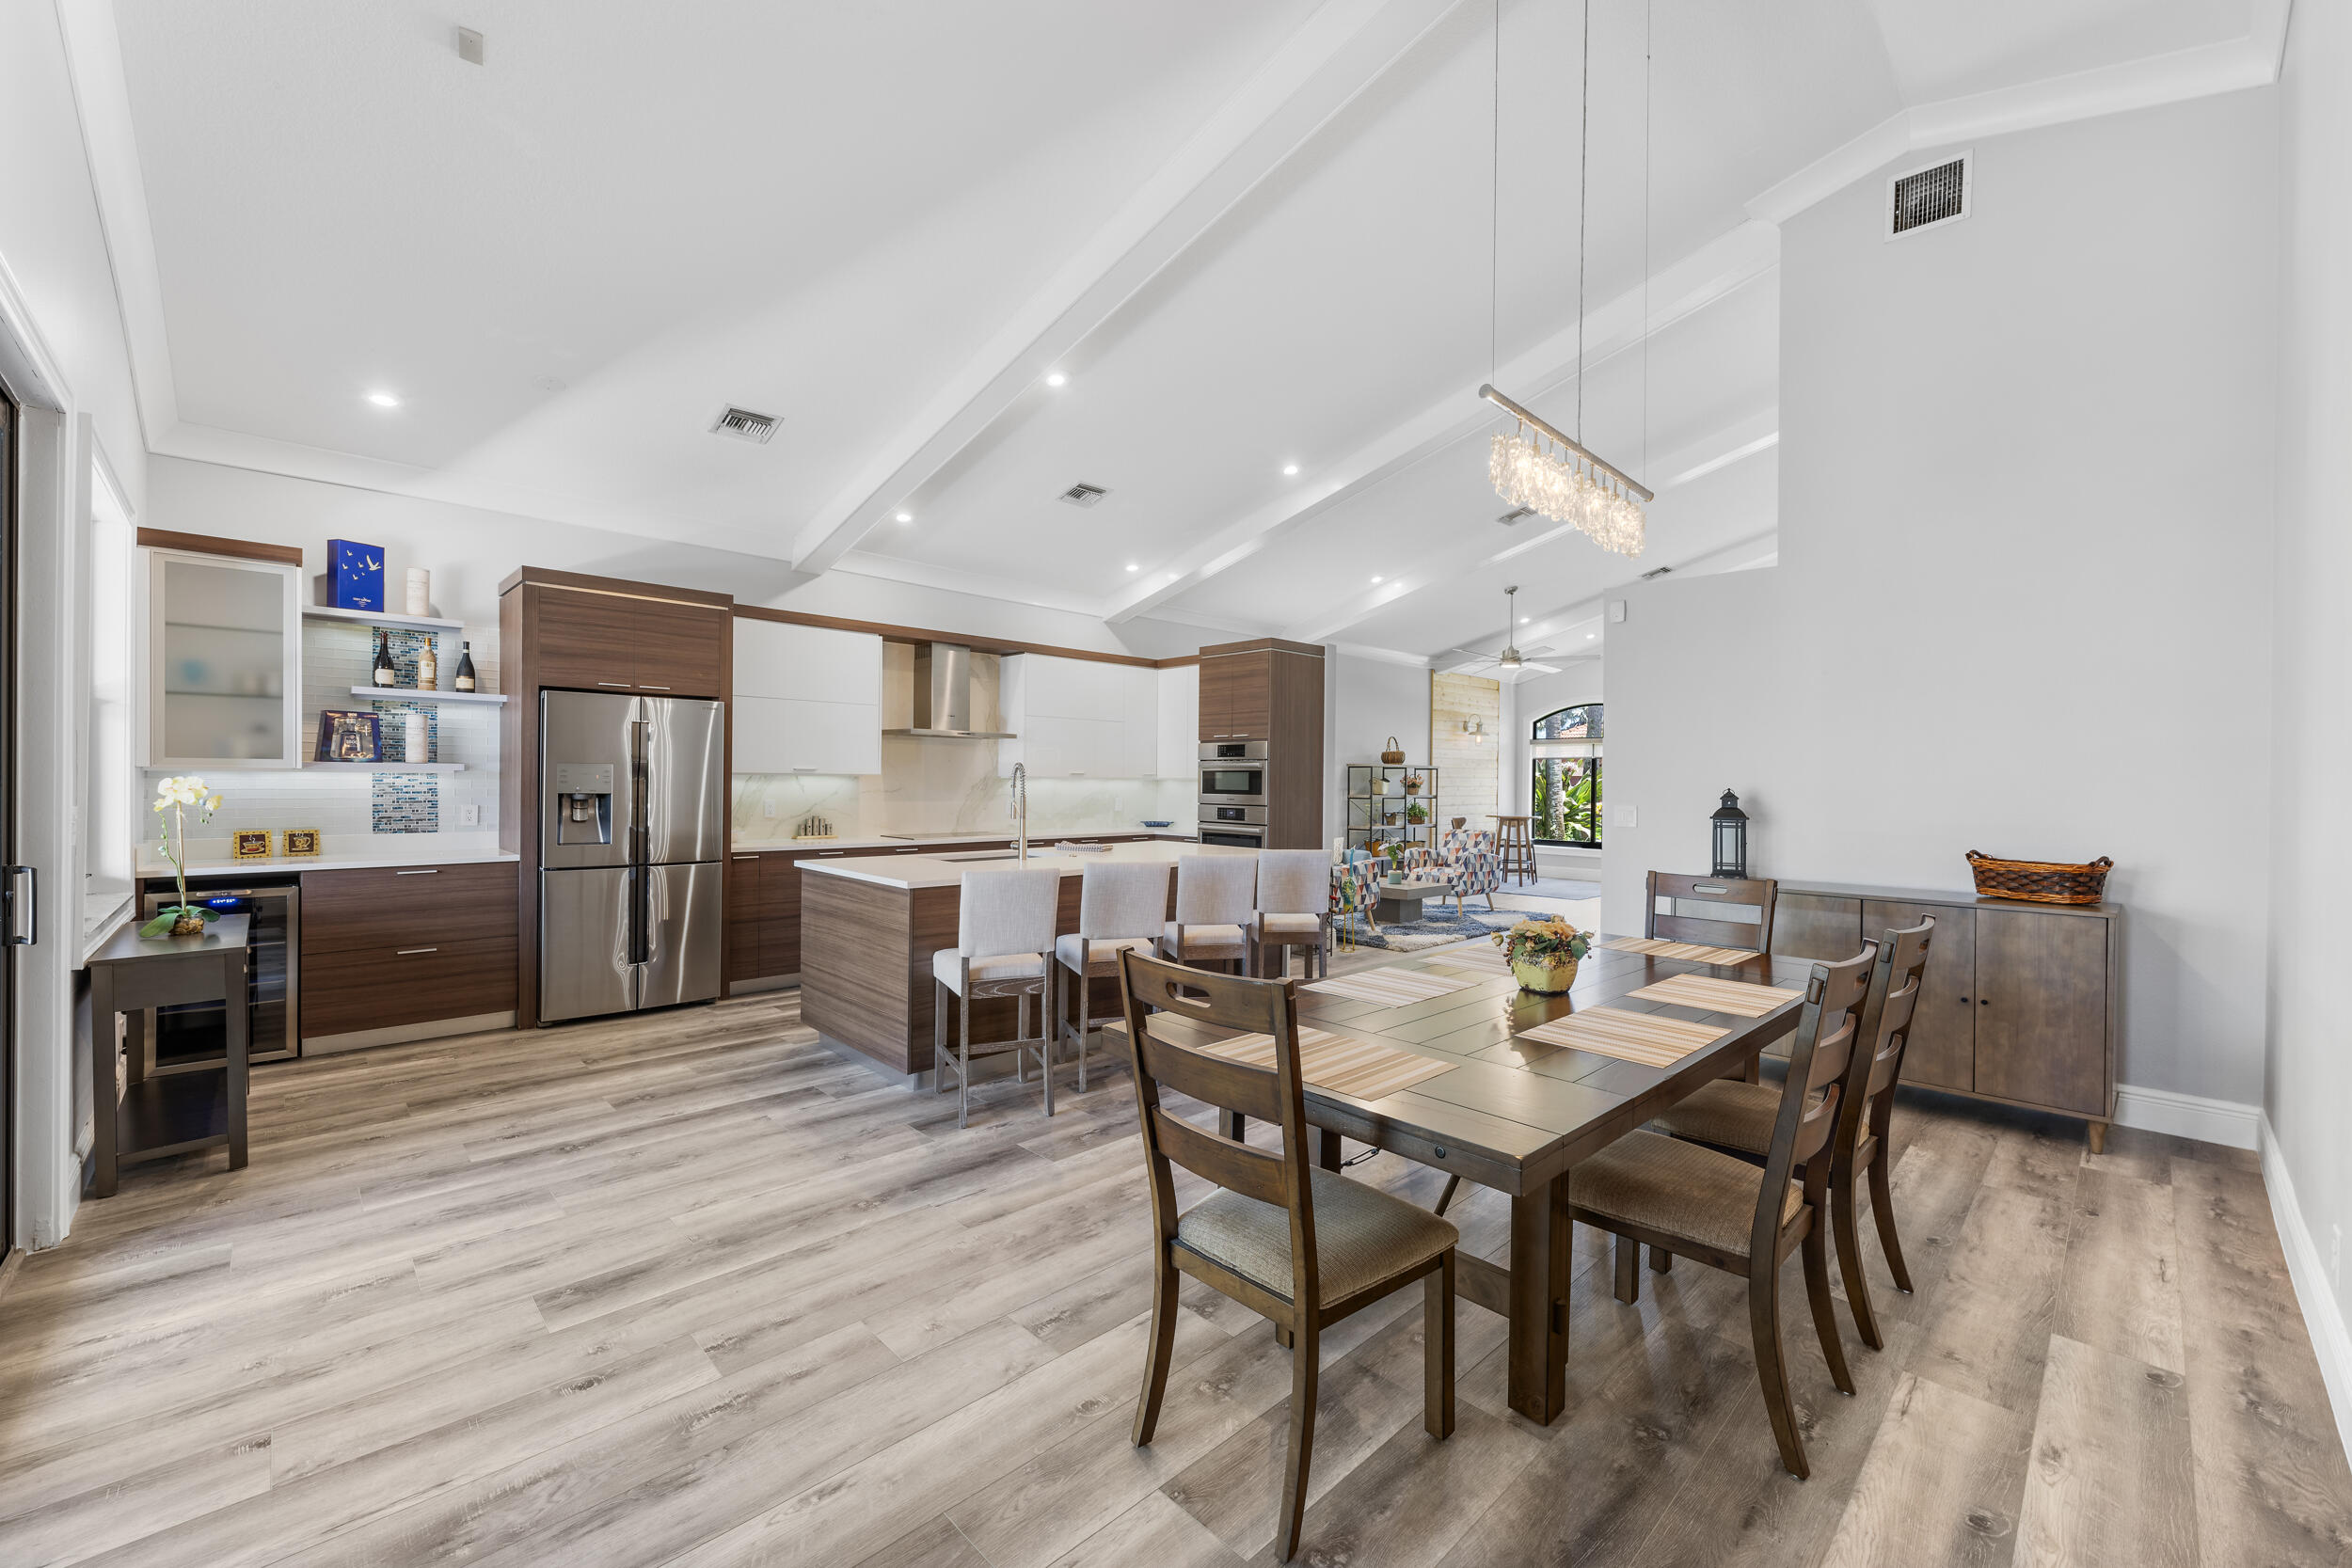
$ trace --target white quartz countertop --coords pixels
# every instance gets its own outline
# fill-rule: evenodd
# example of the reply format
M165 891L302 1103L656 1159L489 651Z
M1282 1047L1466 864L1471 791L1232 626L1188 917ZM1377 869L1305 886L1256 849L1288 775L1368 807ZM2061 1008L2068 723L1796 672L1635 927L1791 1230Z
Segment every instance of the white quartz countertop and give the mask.
M900 890L959 886L967 871L1015 868L1021 863L1011 858L961 861L928 854L865 856L803 863L803 873L840 877ZM1232 847L1202 846L1188 842L1154 840L1115 844L1096 852L1058 852L1033 841L1029 866L1052 865L1065 877L1079 877L1088 863L1161 863L1172 866L1181 855L1255 856L1256 850Z
M185 870L189 879L282 875L298 872L517 862L518 855L495 849L443 849L430 853L353 855L308 857L275 856L244 860L191 858ZM168 862L153 856L141 856L136 874L142 879L173 877L174 869Z
M930 835L846 836L823 839L737 839L730 844L732 853L837 851L858 849L899 850L916 847L1009 842L1016 836L1010 829L993 832ZM1154 834L1164 838L1177 835L1177 829L1153 830L1138 827L1032 836L1032 848L1062 839L1081 841L1140 834Z

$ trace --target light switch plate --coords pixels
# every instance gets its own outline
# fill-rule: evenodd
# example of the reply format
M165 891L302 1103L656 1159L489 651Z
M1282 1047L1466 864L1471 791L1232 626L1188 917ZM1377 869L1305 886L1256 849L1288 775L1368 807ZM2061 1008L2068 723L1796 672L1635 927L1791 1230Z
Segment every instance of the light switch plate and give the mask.
M772 798L762 801L762 816L768 818L774 818L777 814L776 805Z
M460 827L478 827L480 820L480 806L474 803L465 803L458 807L458 822Z
M1607 621L1613 624L1622 623L1626 620L1627 605L1623 599L1608 601L1607 613Z
M1626 828L1633 828L1638 826L1638 816L1637 808L1631 805L1621 805L1616 808L1617 825Z

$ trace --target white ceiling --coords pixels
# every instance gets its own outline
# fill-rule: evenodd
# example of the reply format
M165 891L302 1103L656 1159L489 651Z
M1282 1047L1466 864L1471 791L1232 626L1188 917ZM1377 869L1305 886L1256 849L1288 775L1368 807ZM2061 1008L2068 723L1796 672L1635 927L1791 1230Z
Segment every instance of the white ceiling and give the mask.
M1189 0L1183 6L1104 6L1085 0L641 7L615 0L475 0L456 19L486 34L485 66L457 60L448 9L420 5L113 0L169 362L156 447L519 508L808 563L811 528L856 547L835 567L1054 605L1429 654L1500 639L1502 587L1516 580L1531 627L1582 641L1592 599L1645 569L1705 558L1774 528L1778 283L1758 196L1868 171L1924 124L2036 122L2032 85L2087 71L2119 81L2225 82L2283 21L2284 0L1794 0L1767 7L1593 0L1583 423L1591 444L1658 487L1646 556L1628 562L1536 520L1499 529L1474 387L1489 373L1489 305L1503 388L1574 424L1581 8L1570 0L1505 0L1502 10L1500 244L1490 252L1489 149L1497 64L1488 7L1426 0ZM1185 162L1223 134L1219 166L1239 196L1174 214L1136 287L1112 282L1150 248L1107 240L1166 191L1214 187ZM707 433L729 402L783 417L773 443L748 447ZM1057 311L1058 331L1003 349L1009 325ZM1112 491L1089 511L1055 500L1074 481ZM1091 278L1112 294L1089 314L1062 308ZM126 182L101 183L119 245ZM1948 102L2010 88L1972 121Z

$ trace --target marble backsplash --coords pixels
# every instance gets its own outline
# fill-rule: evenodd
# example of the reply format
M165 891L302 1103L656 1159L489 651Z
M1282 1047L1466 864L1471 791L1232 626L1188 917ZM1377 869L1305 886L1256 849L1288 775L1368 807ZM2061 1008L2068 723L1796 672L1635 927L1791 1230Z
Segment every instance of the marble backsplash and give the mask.
M789 841L801 822L814 814L828 819L836 837L869 837L897 833L993 833L1011 832L1009 782L997 775L996 743L885 736L882 741L882 772L877 775L738 774L733 781L733 835L737 842ZM1186 779L1054 779L1030 781L1029 812L1031 837L1080 832L1136 832L1146 818L1189 823L1195 815L1195 780Z

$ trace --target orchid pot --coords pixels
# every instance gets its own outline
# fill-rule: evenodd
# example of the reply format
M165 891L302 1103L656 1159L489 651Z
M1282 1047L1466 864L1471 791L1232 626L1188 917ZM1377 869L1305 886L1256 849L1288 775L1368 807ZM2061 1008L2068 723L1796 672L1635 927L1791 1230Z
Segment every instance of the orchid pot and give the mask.
M1563 919L1552 917L1520 922L1505 931L1494 933L1491 940L1503 950L1516 979L1524 990L1540 994L1561 994L1572 988L1581 959L1590 951L1591 937Z

